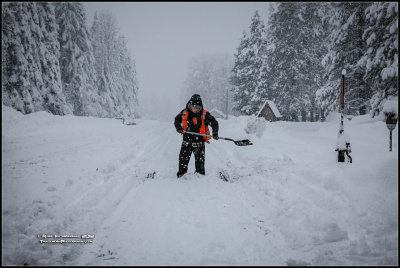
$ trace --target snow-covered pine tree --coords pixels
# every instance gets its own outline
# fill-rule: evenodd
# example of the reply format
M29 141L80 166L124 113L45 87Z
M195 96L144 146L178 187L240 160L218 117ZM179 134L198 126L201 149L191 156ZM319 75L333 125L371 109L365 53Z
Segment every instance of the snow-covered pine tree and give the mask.
M368 102L371 90L369 86L363 79L364 70L360 66L358 62L366 51L365 43L362 38L366 25L364 11L369 3L356 2L331 3L330 12L326 12L326 18L330 26L328 40L328 53L323 57L323 62L326 74L325 75L327 81L323 87L316 93L318 104L324 112L325 117L331 111L338 110L339 88L342 68L347 70L345 84L345 109L347 114L365 114L368 109Z
M381 112L386 99L392 96L398 96L398 2L376 2L369 5L365 10L366 19L368 25L363 34L363 39L366 43L366 49L364 55L360 61L360 65L365 67L365 74L364 78L366 83L373 89L373 94L370 99L371 110L370 112L371 116L375 116Z
M267 100L271 100L276 102L278 94L277 89L278 88L275 84L276 82L275 78L277 74L273 73L278 69L273 67L277 60L274 56L275 51L276 47L272 40L272 36L270 33L270 29L269 22L268 20L265 32L265 37L264 41L265 43L264 50L261 56L263 62L260 75L261 77L260 81L262 81L263 89L260 93L260 99L262 100L262 104ZM277 4L273 4L269 6L270 10L270 14L276 12Z
M315 93L321 83L322 78L320 58L320 55L324 53L324 35L325 31L320 12L321 6L317 3L297 3L293 2L289 3L286 2L277 4L276 8L269 18L268 25L268 37L271 49L267 49L267 58L269 70L267 79L271 84L268 89L273 92L272 98L280 109L285 120L301 121L314 120L315 101L314 100Z
M298 46L301 41L299 33L301 33L299 11L300 7L300 3L279 3L275 12L271 14L269 22L269 29L268 33L272 43L275 47L272 54L268 55L273 76L271 77L276 93L275 102L282 112L283 120L298 121L301 109L305 105L301 99L303 87L298 85L299 81L298 77L302 71L301 66L297 65L300 58L301 51L298 50Z
M2 4L2 22L3 54L4 60L2 73L3 77L2 88L3 103L16 109L24 113L29 113L44 110L60 115L72 113L71 107L67 104L64 96L62 90L60 70L58 59L59 55L59 46L57 38L58 27L56 23L54 9L52 4L44 2L37 3L24 2L18 3L10 2Z
M187 67L187 72L183 87L182 95L184 100L188 100L194 93L198 94L204 99L211 89L212 85L211 86L212 80L213 64L209 56L203 55L199 55L201 56L194 57L189 60Z
M95 58L94 66L96 71L97 79L97 83L99 92L105 92L105 82L103 82L99 81L101 76L104 75L104 61L105 52L103 44L103 35L101 34L100 25L101 27L100 22L98 16L98 12L96 11L94 15L93 21L92 25L90 29L90 33L94 58Z
M266 69L264 65L265 63L265 55L267 48L265 26L257 10L251 20L250 30L248 34L244 32L235 55L235 62L232 71L231 82L233 86L232 90L234 102L234 110L235 110L248 115L256 113L264 102L262 96L267 89L263 73Z
M101 117L106 115L101 106L96 84L96 73L94 67L94 60L92 48L86 22L86 15L82 3L78 2L54 2L55 7L57 23L59 27L58 38L60 45L60 56L61 76L63 89L67 102L73 106L73 115L93 116L97 116Z
M115 16L111 12L103 11L94 16L93 24L91 28L91 36L93 47L93 53L95 57L95 66L97 77L97 86L99 91L102 107L107 111L107 116L119 118L130 116L135 116L135 111L137 103L137 96L138 88L136 75L135 64L133 60L130 56L126 48L126 42L122 40L118 33L117 25Z
M91 29L91 37L93 49L93 53L95 58L95 66L97 77L97 85L101 100L102 107L106 110L107 116L111 117L110 116L114 114L114 106L115 104L111 98L110 80L111 80L110 76L108 60L107 53L108 53L107 49L106 40L105 25L106 21L105 16L113 16L110 13L102 12L99 15L96 11ZM112 42L109 39L108 42Z
M231 71L233 67L234 60L232 55L224 54L219 55L221 56L216 56L216 68L214 68L213 79L212 81L213 89L208 96L210 101L210 102L214 101L211 108L215 108L222 112L227 116L233 112L233 99L230 90L232 86L230 82ZM212 97L215 95L215 98Z
M123 117L137 117L138 95L138 83L137 78L135 60L131 57L127 47L127 42L125 36L119 35L117 42L117 50L119 53L119 66L115 66L119 68L118 74L118 78L120 81L120 92L119 96L121 105L119 108L120 112L118 113Z
M218 53L219 54L200 55L189 60L187 73L182 90L182 98L187 100L194 94L200 94L204 104L208 110L215 108L225 113L226 113L226 95L231 86L229 79L233 65L233 59L231 55ZM228 92L228 113L232 113L232 97Z
M35 110L34 106L40 106L41 98L35 83L32 84L28 83L30 75L35 74L32 67L37 63L32 60L33 57L30 44L27 41L32 41L26 34L27 30L22 31L21 29L27 29L29 20L33 14L27 12L27 7L22 3L13 2L2 4L2 56L3 61L2 76L2 101L4 105L10 106L23 113L30 113ZM38 105L34 105L32 95L37 97L36 101ZM28 59L32 62L28 66ZM33 6L33 2L28 4ZM23 45L22 40L26 41ZM32 68L29 71L28 67Z
M325 83L324 77L324 73L321 60L327 51L326 39L327 37L327 23L322 20L323 16L328 7L326 3L314 2L304 2L301 6L299 15L303 39L299 45L302 57L301 61L300 80L304 89L302 98L303 98L306 105L302 111L302 121L315 121L319 116L319 110L316 104L315 92Z
M42 38L38 43L39 47L40 58L43 81L43 86L41 91L44 99L44 108L54 114L59 114L61 115L65 114L64 107L66 103L65 97L62 91L61 75L59 61L59 54L60 52L58 38L58 27L55 16L55 12L53 4L49 2L38 2L37 5L38 15L40 24L39 25L43 33ZM70 113L70 107L68 104L68 110Z

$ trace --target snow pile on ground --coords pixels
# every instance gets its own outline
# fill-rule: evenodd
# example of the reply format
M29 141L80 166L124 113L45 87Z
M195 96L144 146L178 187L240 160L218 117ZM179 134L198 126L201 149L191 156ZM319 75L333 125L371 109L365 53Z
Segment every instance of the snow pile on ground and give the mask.
M3 265L292 265L398 265L398 126L393 132L393 152L389 152L389 133L382 118L358 116L344 122L344 129L351 139L353 163L338 163L335 147L340 120L323 122L258 122L260 131L246 132L250 117L236 117L220 121L219 136L236 139L250 139L255 145L240 147L227 140L213 140L206 147L206 176L194 174L194 158L190 162L189 173L180 179L176 178L181 137L173 128L173 117L169 123L150 120L136 119L136 125L123 125L120 120L67 116L55 116L42 112L25 115L3 106L2 128L3 250ZM93 242L85 244L40 244L39 234L79 235L94 234Z
M266 126L265 119L261 117L251 116L249 116L247 120L247 125L245 129L245 132L248 134L254 134L259 138L261 138L266 128Z

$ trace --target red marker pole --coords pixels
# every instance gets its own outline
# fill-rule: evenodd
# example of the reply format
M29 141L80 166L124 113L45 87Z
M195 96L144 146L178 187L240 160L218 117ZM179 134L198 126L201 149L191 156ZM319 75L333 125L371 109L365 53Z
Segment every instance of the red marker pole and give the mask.
M340 101L341 119L341 125L340 129L343 130L344 128L343 124L344 114L344 77L346 73L346 71L344 68L342 71L342 75L340 87Z

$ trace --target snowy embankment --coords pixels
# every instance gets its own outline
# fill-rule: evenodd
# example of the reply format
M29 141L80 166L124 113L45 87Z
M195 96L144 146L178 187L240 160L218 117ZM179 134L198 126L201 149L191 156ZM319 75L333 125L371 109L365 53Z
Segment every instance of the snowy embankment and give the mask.
M351 139L353 163L337 163L334 149L340 119L322 123L264 122L256 134L246 134L245 129L250 118L244 117L220 120L220 136L236 139L250 139L255 145L244 147L235 146L231 141L213 140L206 147L206 176L194 175L194 158L189 164L189 174L178 180L176 176L181 138L174 130L172 122L137 120L137 125L125 126L119 120L66 116L56 116L41 112L25 116L3 105L2 126L2 167L3 265L203 265L398 265L398 126L393 133L393 152L389 152L388 131L383 120L361 116L345 122L345 131ZM86 244L69 243L41 244L39 234L68 235L95 234L94 242Z

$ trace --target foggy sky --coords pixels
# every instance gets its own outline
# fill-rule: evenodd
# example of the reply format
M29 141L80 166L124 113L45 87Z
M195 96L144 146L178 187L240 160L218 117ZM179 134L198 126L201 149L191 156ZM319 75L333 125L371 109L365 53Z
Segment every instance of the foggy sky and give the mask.
M258 10L262 18L266 21L269 3L237 2L132 2L84 2L88 17L88 26L91 26L95 11L109 10L116 16L119 32L127 38L128 44L128 49L135 60L139 86L139 98L141 113L144 118L158 119L171 121L175 115L182 110L187 101L180 98L180 93L186 74L186 69L189 59L203 54L226 53L233 55L238 47L243 31L248 31L254 11Z

